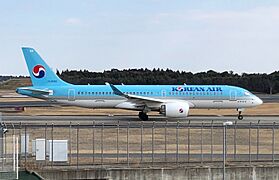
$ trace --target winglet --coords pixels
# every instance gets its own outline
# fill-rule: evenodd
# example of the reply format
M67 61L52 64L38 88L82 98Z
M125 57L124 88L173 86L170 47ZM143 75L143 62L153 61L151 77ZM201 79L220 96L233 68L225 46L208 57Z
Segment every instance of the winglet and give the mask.
M112 84L109 84L112 89L114 93L114 94L128 98L127 97L129 96L126 95L117 88Z

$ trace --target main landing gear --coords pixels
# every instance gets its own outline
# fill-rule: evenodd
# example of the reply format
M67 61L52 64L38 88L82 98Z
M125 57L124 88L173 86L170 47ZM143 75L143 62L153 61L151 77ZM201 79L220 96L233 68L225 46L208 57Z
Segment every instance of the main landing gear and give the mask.
M238 119L241 120L243 119L243 116L240 114L246 109L242 108L237 108L238 114Z
M143 112L139 112L139 115L138 115L141 120L143 121L147 121L148 119L148 115L147 114Z
M241 115L242 111L238 110L239 114L238 115L238 119L241 120L243 119L243 115Z

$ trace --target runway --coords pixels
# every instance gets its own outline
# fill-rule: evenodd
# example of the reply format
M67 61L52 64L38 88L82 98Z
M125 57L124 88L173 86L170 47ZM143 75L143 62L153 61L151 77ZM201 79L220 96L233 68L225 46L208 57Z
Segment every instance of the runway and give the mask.
M9 115L3 115L1 119L5 122L9 122L16 123L20 122L25 123L40 123L44 122L53 123L66 123L73 122L71 123L91 122L95 122L99 124L104 123L114 124L118 122L122 123L126 123L131 122L140 124L141 122L145 124L149 124L153 122L176 122L178 121L182 123L186 123L190 121L192 123L202 123L200 122L208 123L212 122L218 124L222 124L222 122L229 121L235 122L236 120L238 124L258 123L259 120L262 123L268 123L279 122L279 116L244 116L244 120L238 120L236 116L190 116L186 118L180 119L173 118L173 119L168 118L161 116L150 116L148 121L143 121L143 122L139 120L138 116L126 116L122 115L114 116L84 116L31 116Z
M24 107L48 107L56 105L55 102L41 101L16 101L14 102L0 102L0 108L7 108Z

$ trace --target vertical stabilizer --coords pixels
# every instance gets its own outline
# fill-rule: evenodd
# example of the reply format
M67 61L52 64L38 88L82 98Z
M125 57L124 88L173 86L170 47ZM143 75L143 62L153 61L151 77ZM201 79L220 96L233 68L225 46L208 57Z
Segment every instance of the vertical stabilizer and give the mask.
M33 86L60 86L67 85L69 84L65 82L58 77L45 62L36 51L32 48L27 47L23 47L22 49L24 56L28 69Z

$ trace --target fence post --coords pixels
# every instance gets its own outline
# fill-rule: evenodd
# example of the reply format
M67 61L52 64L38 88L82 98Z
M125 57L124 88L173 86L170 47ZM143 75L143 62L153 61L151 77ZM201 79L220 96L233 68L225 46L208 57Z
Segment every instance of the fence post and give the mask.
M213 160L213 119L211 122L211 158L210 156L211 159L211 163Z
M53 152L53 148L54 150L53 144L54 146L53 139L53 135L54 125L52 122L51 133L51 141L52 139L51 143L52 141L51 145L52 143L51 148L51 156L52 154L51 159L51 167L53 170L53 155L54 157Z
M223 125L223 180L225 180L226 174L226 130L227 126L224 122Z
M7 133L4 133L4 159L3 159L6 164L7 154ZM6 127L6 124L5 125Z
M93 121L92 126L92 151L93 155L92 158L93 164L95 164L95 121Z
M204 123L202 120L201 129L201 148L200 146L201 150L200 148L201 152L201 164L203 164L203 123Z
M152 166L154 163L154 129L155 123L153 120L152 127Z
M1 166L0 173L4 168L4 154L3 145L3 141L4 133L2 123L3 123L2 120L2 114L0 111L0 158Z
M237 152L236 147L237 149L236 140L236 129L237 121L235 121L234 126L234 160L236 160L236 150Z
M76 136L77 140L77 145L76 143L77 149L77 169L79 169L79 122L77 125L77 138Z
M119 161L119 123L120 123L118 120L117 125L117 164Z
M252 122L250 122L249 129L249 164L251 164L251 130Z
M21 149L18 151L20 152L18 156L19 156L18 161L19 165L21 165L22 154L21 150L22 146L22 140L21 142L22 136L22 122L20 122L19 125L19 147L17 148Z
M272 161L274 164L275 158L274 154L275 144L275 128L274 130L275 126L275 122L273 122L272 133Z
M18 175L19 163L18 159L19 155L19 150L18 137L16 137L16 179L18 179Z
M47 158L46 160L47 156L47 123L45 123L45 166L47 166Z
M178 153L179 149L179 121L177 121L176 132L176 165L178 162L178 155L179 151Z
M15 152L16 148L15 135L14 125L12 122L12 126L13 130L12 132L13 144L13 170L15 173L16 169L16 153Z
M128 122L127 131L127 164L129 168L129 134L130 122Z
M259 126L260 120L258 120L257 129L257 160L259 160Z
M190 161L190 143L191 145L190 140L190 119L188 122L188 154L187 152L188 156L187 154L188 158L187 156L188 160L188 164Z
M104 123L102 123L101 137L101 164L103 167L103 137L104 133L103 135L104 127Z
M24 127L25 125L25 153L24 151L25 157L25 170L27 167L26 168L27 165L27 143L28 145L27 140L27 126L25 123Z
M72 129L72 123L70 120L69 129L69 163L71 166L72 160L72 133L71 135L72 131L71 133Z
M141 123L141 163L143 160L143 120Z
M167 126L168 122L166 119L164 131L165 138L164 136L165 140L165 162L167 162Z

